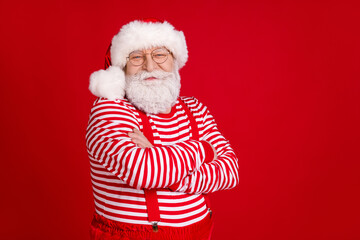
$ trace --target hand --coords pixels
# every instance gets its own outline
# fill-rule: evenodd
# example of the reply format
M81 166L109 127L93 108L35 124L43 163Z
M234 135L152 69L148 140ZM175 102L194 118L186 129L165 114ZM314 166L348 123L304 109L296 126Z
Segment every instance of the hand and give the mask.
M135 128L134 127L133 132L129 132L128 135L135 144L140 147L143 148L153 147L153 146L148 140L142 133L142 132Z
M211 146L214 152L214 159L212 160L216 160L217 158L217 154L216 150L213 145L209 142L208 142Z

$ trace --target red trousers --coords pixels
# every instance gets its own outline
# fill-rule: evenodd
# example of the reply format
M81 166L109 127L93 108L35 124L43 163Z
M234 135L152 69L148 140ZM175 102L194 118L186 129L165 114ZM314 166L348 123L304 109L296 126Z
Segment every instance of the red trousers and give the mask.
M184 227L173 227L159 226L157 232L153 232L152 226L148 225L131 224L123 223L118 222L107 219L101 216L94 212L94 217L91 224L90 228L90 232L91 240L146 240L144 239L153 240L209 240L211 236L211 233L213 225L213 217L208 216L204 219L197 223Z

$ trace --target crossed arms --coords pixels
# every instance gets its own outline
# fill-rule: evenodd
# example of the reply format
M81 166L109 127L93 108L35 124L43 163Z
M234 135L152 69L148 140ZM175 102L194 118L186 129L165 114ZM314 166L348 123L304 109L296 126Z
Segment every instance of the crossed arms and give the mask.
M105 168L127 184L137 189L149 188L169 188L174 191L190 193L206 193L235 187L238 183L238 166L237 159L227 140L218 131L214 120L206 108L194 98L186 100L188 104L199 110L200 114L197 118L200 135L200 141L190 140L167 146L150 146L151 144L141 137L140 125L134 112L125 101L118 103L106 100L96 100L91 112L86 135L86 141L89 157L101 163ZM212 145L216 151L218 157L213 159L214 154L210 151Z

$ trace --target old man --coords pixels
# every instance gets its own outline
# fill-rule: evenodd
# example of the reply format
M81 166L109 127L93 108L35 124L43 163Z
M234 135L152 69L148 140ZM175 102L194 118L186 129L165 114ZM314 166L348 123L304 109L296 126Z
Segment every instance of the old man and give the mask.
M86 143L90 161L95 210L90 232L92 239L210 239L213 221L207 194L217 191L235 187L238 183L238 167L237 158L229 143L219 131L213 117L205 106L194 97L180 97L180 78L179 71L185 64L188 58L188 52L183 32L176 30L170 23L151 19L134 21L123 26L113 39L106 55L106 70L95 71L90 77L90 91L98 97L92 106L86 136Z

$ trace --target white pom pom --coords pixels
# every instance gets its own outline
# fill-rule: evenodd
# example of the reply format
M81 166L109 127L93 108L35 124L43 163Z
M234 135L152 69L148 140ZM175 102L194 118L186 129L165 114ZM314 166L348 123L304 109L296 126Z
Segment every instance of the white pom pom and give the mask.
M121 67L111 66L105 70L101 70L94 72L90 75L90 82L89 89L91 93L98 97L102 97L106 98L110 100L114 100L118 98L124 98L125 94L125 76L124 71L119 68Z

